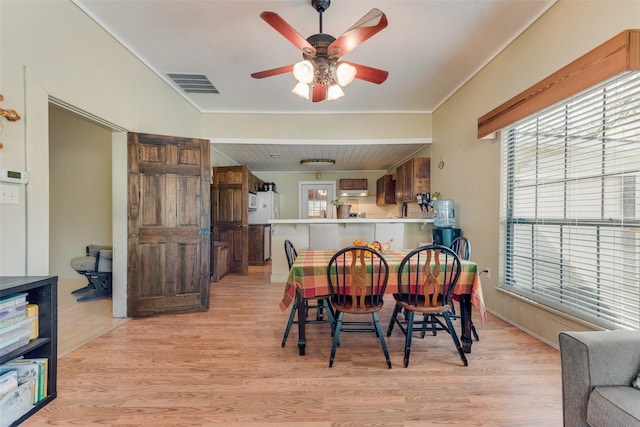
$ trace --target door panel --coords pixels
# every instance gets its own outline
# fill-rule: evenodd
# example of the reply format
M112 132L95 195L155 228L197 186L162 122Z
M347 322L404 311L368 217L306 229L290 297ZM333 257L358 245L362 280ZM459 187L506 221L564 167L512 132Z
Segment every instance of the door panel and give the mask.
M208 310L209 305L210 249L210 211L209 192L210 178L209 141L205 140L130 133L128 137L129 184L128 316L138 317L162 314Z

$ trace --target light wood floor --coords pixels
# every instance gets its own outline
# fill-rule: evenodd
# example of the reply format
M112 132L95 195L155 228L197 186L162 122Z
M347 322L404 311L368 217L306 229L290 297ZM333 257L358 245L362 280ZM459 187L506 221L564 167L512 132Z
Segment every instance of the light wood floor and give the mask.
M260 427L291 426L314 427L343 426L562 426L559 352L492 316L484 325L474 318L481 340L474 343L468 366L463 368L449 336L443 333L414 341L409 368L402 368L403 336L398 330L387 340L394 369L388 369L375 334L344 334L333 368L328 367L331 339L328 325L309 325L306 356L298 356L296 331L292 331L286 348L280 346L287 315L277 308L284 285L268 283L268 268L252 268L249 277L231 275L212 285L211 308L209 312L130 320L59 359L58 398L22 425L103 426L198 426L211 425ZM392 303L380 314L384 324L388 322Z
M76 278L58 279L58 357L63 356L127 321L128 319L112 317L112 302L110 298L102 298L78 302L77 297L84 294L72 295L72 291L86 286L88 280L83 277Z

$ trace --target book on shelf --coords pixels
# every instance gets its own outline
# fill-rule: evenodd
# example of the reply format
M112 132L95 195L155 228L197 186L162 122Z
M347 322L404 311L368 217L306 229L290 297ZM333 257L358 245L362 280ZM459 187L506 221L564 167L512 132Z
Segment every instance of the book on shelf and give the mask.
M15 371L9 371L2 374L0 374L0 396L9 392L14 389L18 387L18 383L17 374Z
M31 325L32 333L29 338L34 339L38 338L39 334L38 311L38 304L27 304L26 307L27 312L27 316L34 319Z
M1 374L11 371L16 371L18 383L27 378L33 378L34 384L33 403L35 404L41 401L47 396L48 378L48 358L20 358L8 362L0 366L0 374Z

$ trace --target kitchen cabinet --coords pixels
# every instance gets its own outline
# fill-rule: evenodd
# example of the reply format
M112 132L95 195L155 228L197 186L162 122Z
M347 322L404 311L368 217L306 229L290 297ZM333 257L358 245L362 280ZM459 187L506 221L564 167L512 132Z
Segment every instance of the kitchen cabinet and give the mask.
M396 170L396 202L402 203L409 202L417 202L416 193L430 192L430 158L418 157L414 157L398 167Z
M340 179L339 184L340 190L368 190L368 180L365 178L361 179Z
M57 296L57 276L19 277L0 277L0 297L8 297L16 294L27 293L26 300L29 304L36 304L38 308L38 337L29 340L25 345L0 356L0 365L17 358L22 357L27 359L42 358L48 359L45 397L35 405L30 405L23 411L17 409L15 414L12 407L0 408L7 417L11 416L11 425L18 425L56 398L57 394L57 331L58 323L57 309L58 305ZM21 399L15 398L11 404L19 404ZM26 393L30 394L28 388Z
M254 192L262 191L264 183L265 182L261 180L251 173L249 173L248 178L248 183L249 191Z
M212 281L217 282L229 273L229 243L224 241L214 241L213 244L212 259L213 257L212 266Z
M266 261L271 259L271 226L268 224L251 224L249 227L249 265L265 265Z
M392 175L385 175L376 180L376 205L381 206L392 204L396 204L396 181Z

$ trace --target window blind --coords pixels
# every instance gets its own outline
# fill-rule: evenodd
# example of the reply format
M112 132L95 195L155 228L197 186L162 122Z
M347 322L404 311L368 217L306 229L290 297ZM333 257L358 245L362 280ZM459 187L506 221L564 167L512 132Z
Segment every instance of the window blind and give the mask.
M609 329L640 329L640 73L628 71L513 124L502 131L501 216L501 265L503 276L500 287L581 319Z

